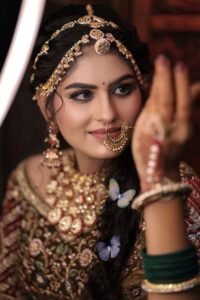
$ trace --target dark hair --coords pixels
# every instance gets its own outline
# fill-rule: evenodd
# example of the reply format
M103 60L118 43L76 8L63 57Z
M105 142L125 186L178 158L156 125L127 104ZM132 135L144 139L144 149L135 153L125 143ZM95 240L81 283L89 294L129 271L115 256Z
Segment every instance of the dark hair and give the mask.
M134 26L129 25L121 20L118 14L109 7L104 5L94 5L94 10L96 15L110 21L113 21L120 26L116 29L110 26L106 26L100 29L105 33L109 32L111 33L126 46L133 55L142 74L148 74L151 67L149 60L148 49L146 43L141 42ZM50 49L48 55L44 55L40 57L37 63L37 67L34 72L35 78L31 85L34 91L37 86L42 83L45 83L52 73L67 50L71 48L84 34L88 34L91 29L89 26L76 24L75 26L63 31L55 38L50 41L49 45ZM41 28L36 46L33 53L33 59L44 44L57 29L59 29L67 22L73 21L87 14L84 5L70 5L65 7L64 7L45 21Z
M102 215L100 240L107 242L115 235L120 236L121 246L119 255L114 259L107 262L99 261L90 274L88 285L95 300L101 299L121 299L121 289L120 280L122 271L126 266L127 260L133 251L138 225L138 216L129 206L125 208L118 208L115 202L108 198ZM102 31L111 33L124 44L133 55L142 74L145 75L149 74L151 70L151 65L149 59L148 48L146 43L141 42L134 27L127 24L121 20L117 13L107 6L103 5L93 5L95 15L118 24L119 28L115 29L110 26L105 26ZM39 58L35 74L35 78L32 84L33 91L41 83L46 82L67 50L73 46L81 37L84 34L88 34L91 29L89 26L81 25L77 25L62 32L54 39L49 44L49 53ZM109 172L107 180L107 186L109 177L114 177L119 183L121 192L133 188L139 191L139 181L136 169L132 158L130 146L128 146L118 157L111 160L109 167ZM67 22L75 20L87 14L84 5L70 5L63 8L52 16L48 18L42 27L34 54L34 56L39 52L44 42L50 38L51 34L61 27Z

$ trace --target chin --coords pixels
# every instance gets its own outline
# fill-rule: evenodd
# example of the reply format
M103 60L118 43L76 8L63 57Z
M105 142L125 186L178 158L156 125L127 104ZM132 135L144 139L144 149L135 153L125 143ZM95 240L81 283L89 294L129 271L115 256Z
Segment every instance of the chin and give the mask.
M90 151L90 156L91 156L98 159L110 159L118 156L122 153L120 152L114 152L109 150L103 146L103 149L98 149L98 151L94 151L92 154Z

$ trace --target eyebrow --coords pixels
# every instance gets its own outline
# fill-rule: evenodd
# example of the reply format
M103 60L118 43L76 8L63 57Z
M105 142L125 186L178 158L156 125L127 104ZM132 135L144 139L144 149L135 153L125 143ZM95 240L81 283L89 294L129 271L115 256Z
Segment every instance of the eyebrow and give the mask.
M99 88L95 85L82 83L76 82L78 83L73 83L65 87L65 89L81 88L86 89L86 88L89 89L95 89ZM109 84L108 87L111 88L112 88L121 82L128 79L134 79L135 81L135 77L131 74L125 74Z

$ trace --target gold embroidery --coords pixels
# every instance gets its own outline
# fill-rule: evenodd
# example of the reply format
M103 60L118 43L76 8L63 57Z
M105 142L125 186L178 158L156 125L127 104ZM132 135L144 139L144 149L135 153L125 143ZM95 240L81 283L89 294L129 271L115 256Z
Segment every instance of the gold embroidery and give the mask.
M25 199L31 203L42 215L46 217L48 212L50 208L50 206L41 199L34 193L29 184L25 173L25 162L23 161L16 170L15 175L20 188L20 190Z
M20 276L25 284L25 287L28 292L37 296L41 295L64 298L65 297L69 297L69 299L79 299L87 283L89 273L91 269L96 263L98 259L95 253L96 241L99 234L97 228L95 227L88 233L79 237L74 241L71 241L70 244L65 242L58 236L56 227L49 224L47 219L40 216L36 210L32 211L29 206L25 215L23 228L22 229L22 237L20 253ZM26 225L30 222L30 224L28 230ZM34 228L32 232L30 232L30 228Z
M195 172L192 167L190 167L187 163L183 162L181 162L179 168L180 175L182 179L200 179L200 178Z
M61 299L80 299L85 291L87 291L87 284L90 273L94 266L99 260L96 254L96 244L100 234L98 227L100 222L102 206L105 200L101 202L102 196L105 196L105 189L104 182L95 181L96 187L98 187L98 197L89 182L87 185L81 184L76 185L76 175L73 184L73 188L69 187L73 176L65 174L70 171L70 167L65 162L65 170L55 171L52 176L52 181L48 186L49 190L53 200L51 205L46 203L35 194L29 185L24 173L24 167L22 164L16 172L17 176L18 188L21 192L24 188L27 190L20 194L22 198L19 203L23 208L23 219L21 222L21 237L19 253L18 271L21 283L26 292L37 299L41 297ZM127 273L122 277L124 289L124 294L134 295L138 291L138 287L142 273L137 274L137 269L134 262L139 262L139 259L133 256L127 267ZM56 225L50 223L47 217L48 213L58 202L61 209L66 209L62 217ZM76 207L80 207L84 205L91 206L95 203L98 207L98 211L87 215L87 211L83 206L83 218L76 218L78 215ZM69 241L68 227L73 230L76 238ZM80 221L84 222L86 230L82 230L80 235ZM58 234L58 223L62 230L62 235ZM139 238L136 244L138 250L141 239ZM59 182L65 185L62 190ZM74 225L72 225L73 220L77 220ZM34 196L30 200L29 195ZM54 179L57 183L53 182ZM78 190L78 195L76 196Z

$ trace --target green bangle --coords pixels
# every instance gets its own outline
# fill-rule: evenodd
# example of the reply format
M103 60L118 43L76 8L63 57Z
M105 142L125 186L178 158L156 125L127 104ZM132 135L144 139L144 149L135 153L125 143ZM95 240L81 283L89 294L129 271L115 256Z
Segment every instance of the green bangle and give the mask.
M149 281L153 283L169 283L169 282L173 283L177 283L188 280L198 275L198 265L196 266L192 266L186 270L187 269L171 270L161 270L158 272L153 272L151 271L145 272L145 278L148 278Z
M198 262L198 258L195 247L192 245L184 249L173 253L157 255L151 255L147 254L145 250L142 251L144 274L146 279L153 283L159 283L163 284L172 283L177 283L188 280L198 275L199 271Z
M192 245L191 245L186 248L178 251L166 254L162 254L150 255L146 253L146 247L142 252L142 258L146 260L144 261L151 261L152 259L156 259L156 261L164 263L163 262L171 263L172 259L178 261L182 261L186 258L189 257L189 258L194 255L196 256L196 248Z

